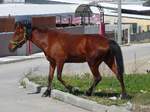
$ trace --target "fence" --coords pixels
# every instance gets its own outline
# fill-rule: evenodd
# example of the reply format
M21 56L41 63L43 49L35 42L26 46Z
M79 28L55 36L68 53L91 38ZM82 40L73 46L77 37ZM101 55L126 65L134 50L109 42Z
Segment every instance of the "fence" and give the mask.
M14 30L15 18L13 17L1 17L0 20L0 32L13 32Z
M46 17L37 16L33 16L32 19L32 26L35 27L41 27L48 28L52 28L56 27L56 17L54 16L46 16L48 17L44 16Z
M142 33L131 35L131 41L142 41L148 39L150 40L150 32L144 32Z

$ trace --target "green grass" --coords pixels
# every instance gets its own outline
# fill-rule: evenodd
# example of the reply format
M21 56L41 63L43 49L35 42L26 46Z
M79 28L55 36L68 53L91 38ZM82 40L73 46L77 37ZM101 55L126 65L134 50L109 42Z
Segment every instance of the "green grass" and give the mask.
M150 104L150 74L138 74L125 75L124 78L125 83L127 91L128 95L129 93L130 98L126 100L116 99L118 100L112 100L107 97L111 97L114 96L118 97L120 93L120 85L118 81L115 76L109 77L103 77L102 81L98 84L94 93L95 93L93 96L89 97L83 96L84 91L85 91L89 88L91 84L93 79L91 78L89 74L85 74L80 76L78 75L63 75L63 78L67 83L80 88L80 92L79 96L82 97L92 100L96 101L99 103L109 105L120 105L125 103L130 100L134 103L135 99L139 99L137 98L141 99L139 100L142 104ZM43 86L47 86L47 77L39 76L35 76L35 75L33 76L28 76L29 80L31 80ZM66 89L64 87L55 77L53 81L53 88L58 89L62 91L66 91ZM146 101L147 103L142 103L145 102ZM140 101L140 100L143 100L143 101ZM145 94L147 95L144 95Z

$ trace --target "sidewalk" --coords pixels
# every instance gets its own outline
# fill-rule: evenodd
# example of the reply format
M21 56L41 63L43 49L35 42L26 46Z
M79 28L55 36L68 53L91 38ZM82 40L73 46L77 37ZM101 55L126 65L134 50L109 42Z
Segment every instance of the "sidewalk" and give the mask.
M0 64L5 64L17 62L28 60L40 58L44 58L45 56L43 52L39 53L33 54L29 56L13 56L1 57L0 60Z

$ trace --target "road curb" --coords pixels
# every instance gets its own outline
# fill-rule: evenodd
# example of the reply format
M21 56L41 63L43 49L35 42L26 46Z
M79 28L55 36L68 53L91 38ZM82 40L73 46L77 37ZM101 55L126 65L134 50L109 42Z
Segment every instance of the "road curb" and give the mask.
M40 93L41 89L41 86L30 81L29 80L28 78L24 78L21 82L25 84L26 85L24 85L27 91L31 93Z
M0 61L0 65L5 64L7 64L19 62L30 60L42 58L46 57L43 55L45 54L42 54L38 53L41 55L32 54L34 55L28 56L17 56L3 57Z
M52 89L52 93L51 97L59 100L72 105L85 109L89 111L96 112L131 112L131 109L127 108L129 107L121 106L117 106L113 105L111 106L107 106L99 104L96 102L82 98L79 97L71 94L67 93L54 89L53 91Z
M96 112L131 112L132 108L128 108L127 106L117 106L113 105L111 106L107 106L99 104L96 102L82 98L79 97L71 94L69 93L63 92L59 90L53 89L51 92L51 97L55 99L59 100L72 105L77 107L85 109L89 111ZM41 86L30 81L29 80L28 78L24 78L22 81L24 82L26 86L26 90L31 93L38 93L43 92L48 88L44 87L39 87Z
M13 60L8 61L0 62L0 65L5 64L7 64L19 62L30 60L41 58L43 57L35 57L33 58L27 58L23 59Z

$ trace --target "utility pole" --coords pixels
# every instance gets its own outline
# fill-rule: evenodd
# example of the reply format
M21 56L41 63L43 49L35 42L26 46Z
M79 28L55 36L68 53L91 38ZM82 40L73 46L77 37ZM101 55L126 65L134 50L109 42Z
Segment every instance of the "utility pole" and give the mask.
M122 44L122 23L121 10L121 0L118 0L118 34L117 38L118 36L117 40L118 44Z

